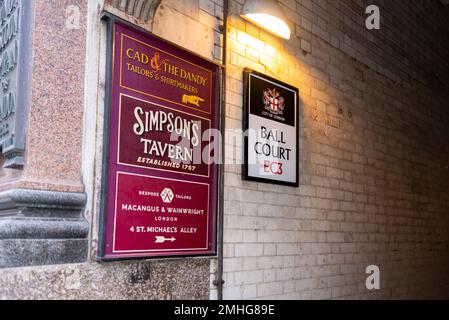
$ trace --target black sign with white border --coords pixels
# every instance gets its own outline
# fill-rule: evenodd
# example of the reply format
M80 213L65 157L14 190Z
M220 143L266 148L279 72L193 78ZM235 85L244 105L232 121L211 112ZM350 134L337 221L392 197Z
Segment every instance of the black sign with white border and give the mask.
M243 106L244 154L243 179L253 181L297 187L299 186L299 90L292 86L260 73L249 69L244 69L244 101Z

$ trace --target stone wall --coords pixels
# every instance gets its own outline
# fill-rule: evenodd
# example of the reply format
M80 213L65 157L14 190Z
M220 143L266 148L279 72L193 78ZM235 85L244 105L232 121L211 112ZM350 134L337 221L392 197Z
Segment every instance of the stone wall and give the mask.
M19 167L5 165L0 170L0 268L59 263L77 263L87 260L89 226L83 215L86 196L81 179L82 147L83 140L84 72L86 45L86 24L87 6L85 2L81 2L78 7L79 19L76 29L66 28L66 9L72 1L43 1L37 0L32 2L26 1L15 1L15 7L20 13L21 26L14 39L30 38L25 47L21 47L18 53L26 58L19 61L17 66L19 73L27 72L19 86L17 94L21 102L13 115L21 121L19 130L25 132L24 165ZM27 22L27 29L22 25Z
M225 177L225 299L239 299L440 298L449 298L449 281L446 270L449 259L449 143L448 86L448 24L449 8L436 1L377 1L281 0L294 33L290 41L279 40L238 17L243 1L232 0L229 29L228 80L226 118L227 128L242 128L242 71L246 66L299 87L302 102L300 162L300 185L299 189L242 181L240 165L227 165ZM365 27L365 7L373 2L379 4L381 11L381 30L368 31ZM381 274L381 291L368 291L365 287L367 265L379 265ZM231 152L234 145L228 144L227 151L229 162L240 157L242 151Z
M104 9L149 31L211 60L220 61L221 34L218 30L223 10L221 2L192 0L186 1L165 0L161 1L49 1L37 1L33 14L35 23L32 98L24 171L7 170L0 179L0 200L0 209L20 217L20 223L0 217L0 299L205 299L209 298L210 272L210 258L191 258L105 263L97 263L102 160L106 45L106 24L101 22L100 17ZM31 223L31 219L23 219L30 211L49 217L56 214L66 214L60 224L46 219ZM22 196L20 191L11 193L11 179L15 188L27 188L31 191ZM67 28L66 22L75 22L78 14L79 27ZM39 239L31 243L21 238L30 234ZM74 239L64 240L69 235Z
M153 299L170 300L181 300L206 299L208 294L208 277L209 263L208 259L188 259L180 261L131 262L107 264L90 263L86 264L76 264L42 267L34 267L0 270L0 299L13 299L90 300L100 299L105 300L149 300Z

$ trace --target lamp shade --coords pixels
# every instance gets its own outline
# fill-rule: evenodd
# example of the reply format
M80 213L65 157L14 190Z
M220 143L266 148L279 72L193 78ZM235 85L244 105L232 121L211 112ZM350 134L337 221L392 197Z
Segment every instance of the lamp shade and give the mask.
M246 0L243 7L241 15L244 19L249 21L262 28L274 34L279 37L289 40L292 32L286 22L287 19L279 3L275 0Z

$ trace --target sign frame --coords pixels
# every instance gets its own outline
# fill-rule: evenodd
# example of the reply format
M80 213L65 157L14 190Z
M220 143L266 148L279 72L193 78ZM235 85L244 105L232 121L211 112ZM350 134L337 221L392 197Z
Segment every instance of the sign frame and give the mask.
M294 182L282 181L271 179L257 177L249 175L249 149L248 134L245 134L243 143L244 149L244 162L242 166L242 179L248 181L278 185L299 188L299 179L300 175L299 170L300 169L299 164L300 157L299 142L300 120L301 106L299 94L299 89L291 85L264 74L246 67L243 72L243 86L244 90L243 95L243 132L247 133L250 128L249 127L251 110L250 99L251 92L250 91L250 81L253 76L265 81L270 82L289 89L290 90L295 93L296 102L295 107L295 130L296 134L295 137L296 141L295 145L296 149L296 163L295 167L296 173Z
M208 212L208 218L213 217L212 230L206 229L207 235L213 238L213 243L211 249L197 253L188 252L185 254L176 253L172 254L166 253L159 255L142 255L134 256L130 255L125 257L117 256L106 256L106 237L107 233L108 201L109 197L116 197L108 194L109 186L109 167L111 123L110 113L113 106L113 89L115 26L117 23L130 28L134 31L150 37L167 45L183 51L214 66L216 74L212 76L215 82L211 87L211 91L214 91L215 98L211 100L211 109L216 101L218 108L216 117L217 129L223 134L223 123L222 119L224 114L221 97L222 91L221 85L223 74L223 66L219 63L201 56L191 51L159 37L144 29L118 17L108 12L103 12L102 19L107 24L106 58L105 99L103 135L103 148L102 171L99 224L99 236L98 244L97 261L102 262L108 262L132 260L141 260L164 259L192 257L215 257L218 253L219 212L223 198L220 186L223 182L222 171L220 168L221 164L215 164L216 168L216 179L215 183L210 183L211 188L214 184L217 191L215 198L217 203L213 206L214 212ZM150 172L147 177L151 177L154 175ZM208 198L207 203L211 202L211 197ZM121 91L120 95L125 94ZM188 179L184 182L188 183Z

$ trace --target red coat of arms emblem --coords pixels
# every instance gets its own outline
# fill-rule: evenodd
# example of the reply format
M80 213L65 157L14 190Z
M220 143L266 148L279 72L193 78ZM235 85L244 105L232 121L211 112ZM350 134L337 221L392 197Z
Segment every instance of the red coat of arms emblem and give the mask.
M265 109L273 114L278 115L282 115L284 111L285 107L285 101L283 97L281 97L280 93L276 91L275 87L273 90L269 89L265 90L263 93L263 102L264 100Z

